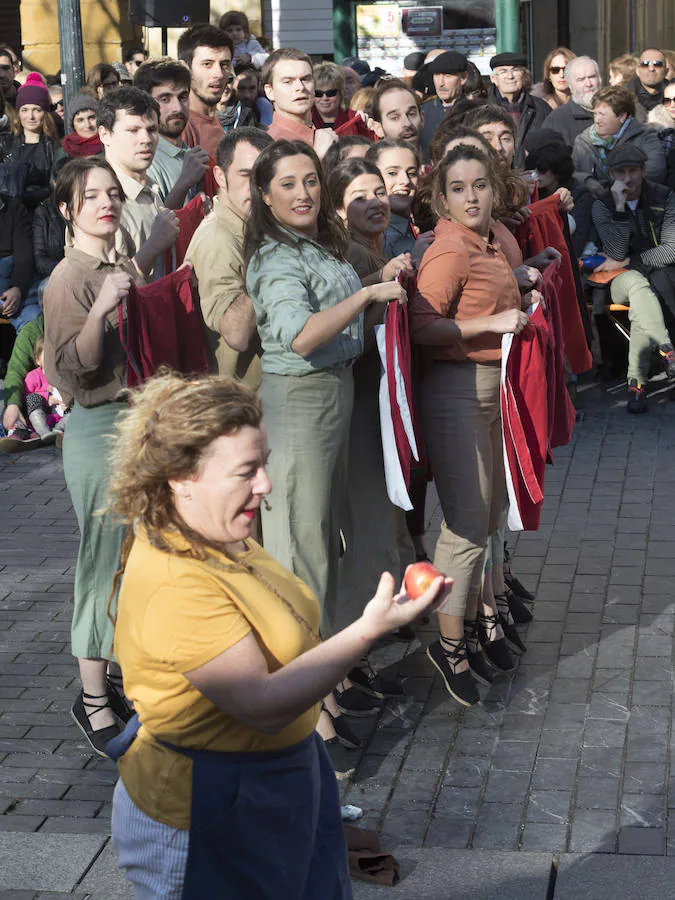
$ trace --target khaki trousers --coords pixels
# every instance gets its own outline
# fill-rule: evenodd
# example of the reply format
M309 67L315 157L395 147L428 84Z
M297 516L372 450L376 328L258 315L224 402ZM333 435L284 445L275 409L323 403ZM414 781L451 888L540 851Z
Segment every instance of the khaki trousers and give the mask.
M349 430L353 401L353 379L351 367L317 372L304 376L285 376L263 373L260 395L271 454L267 467L272 483L272 492L269 498L270 509L262 508L262 529L265 550L312 588L322 606L321 633L324 638L332 634L337 598L337 580L340 545L339 528L343 494L346 488Z
M613 302L629 305L630 335L628 361L628 381L634 379L644 385L648 380L652 342L658 345L671 343L665 324L662 309L658 298L652 289L647 278L637 271L627 271L613 279L610 286L611 298Z
M464 617L468 606L471 610L480 596L482 570L489 535L499 527L505 495L505 484L499 399L500 367L472 363L436 362L421 385L421 414L425 445L444 516L434 558L434 565L445 574L454 578L454 586L443 614Z

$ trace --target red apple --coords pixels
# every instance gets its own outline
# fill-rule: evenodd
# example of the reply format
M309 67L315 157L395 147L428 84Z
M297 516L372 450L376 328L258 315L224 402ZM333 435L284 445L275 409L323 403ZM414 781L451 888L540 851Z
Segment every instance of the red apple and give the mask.
M431 585L434 580L442 575L430 562L420 562L412 565L407 569L404 580L404 586L405 590L411 599L416 599L424 593Z

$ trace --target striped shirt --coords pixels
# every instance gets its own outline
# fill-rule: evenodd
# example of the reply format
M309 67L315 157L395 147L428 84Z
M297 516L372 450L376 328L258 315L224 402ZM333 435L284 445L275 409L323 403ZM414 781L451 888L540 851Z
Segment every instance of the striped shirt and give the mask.
M675 193L668 191L661 226L659 230L650 219L647 208L641 202L633 213L627 206L623 213L611 209L604 200L595 200L592 209L592 218L596 229L601 238L603 251L610 259L619 260L634 256L633 264L639 263L651 269L660 268L675 264ZM654 246L636 254L633 248L645 236Z

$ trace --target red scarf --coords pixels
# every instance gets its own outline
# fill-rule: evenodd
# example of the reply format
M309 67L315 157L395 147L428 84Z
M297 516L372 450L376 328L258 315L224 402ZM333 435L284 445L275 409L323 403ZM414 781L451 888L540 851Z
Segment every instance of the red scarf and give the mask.
M83 138L73 131L63 137L61 144L65 152L72 158L81 158L99 154L103 154L103 146L97 134L87 138Z

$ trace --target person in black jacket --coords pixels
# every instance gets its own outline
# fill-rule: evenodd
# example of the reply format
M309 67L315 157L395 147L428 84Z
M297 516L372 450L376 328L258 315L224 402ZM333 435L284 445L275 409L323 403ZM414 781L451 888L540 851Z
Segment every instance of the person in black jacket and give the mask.
M594 202L592 209L593 222L602 241L602 252L607 258L595 271L619 272L610 283L611 300L615 303L628 303L631 326L629 350L627 411L633 413L647 412L645 386L648 379L652 346L658 348L669 378L675 380L675 352L668 332L659 298L670 308L671 314L675 309L675 194L666 185L656 184L645 179L646 154L640 147L629 144L614 149L607 157L612 182L610 192Z
M52 194L35 212L32 225L32 238L35 270L42 280L47 280L55 267L64 258L65 238L65 222L58 210Z
M538 129L551 111L549 104L527 92L524 87L527 71L525 58L516 53L500 53L490 59L490 66L492 71L491 80L492 84L488 96L489 102L505 109L513 119L516 127L516 141L515 166L522 166L525 155L524 143L529 132Z
M0 316L9 319L17 334L25 324L38 316L40 309L33 286L33 261L31 215L20 200L0 195Z
M625 86L636 96L636 116L642 122L646 122L648 113L663 102L667 65L663 52L657 49L651 48L643 51L638 62L636 76Z
M570 61L566 68L566 79L571 89L571 98L568 103L550 112L543 124L543 128L548 128L558 132L569 146L573 146L575 138L594 123L592 98L602 84L598 62L587 56L580 56Z
M452 109L454 105L461 96L468 76L468 60L464 55L456 51L446 51L435 58L426 68L433 78L434 95L424 102L423 109L424 122L422 133L422 150L424 162L429 163L429 148L430 142L439 125Z
M525 169L536 170L540 200L546 198L562 187L567 188L572 195L574 203L573 211L569 214L572 243L576 256L581 258L584 249L590 239L593 228L591 214L593 199L589 190L585 187L576 183L573 178L574 168L571 150L560 138L557 142L551 142L538 146L529 153L525 161Z
M57 146L56 131L51 112L51 101L47 88L38 73L31 73L26 82L17 92L16 108L19 120L17 133L0 135L0 184L4 181L3 190L13 196L19 196L27 207L32 210L50 194L50 175Z

